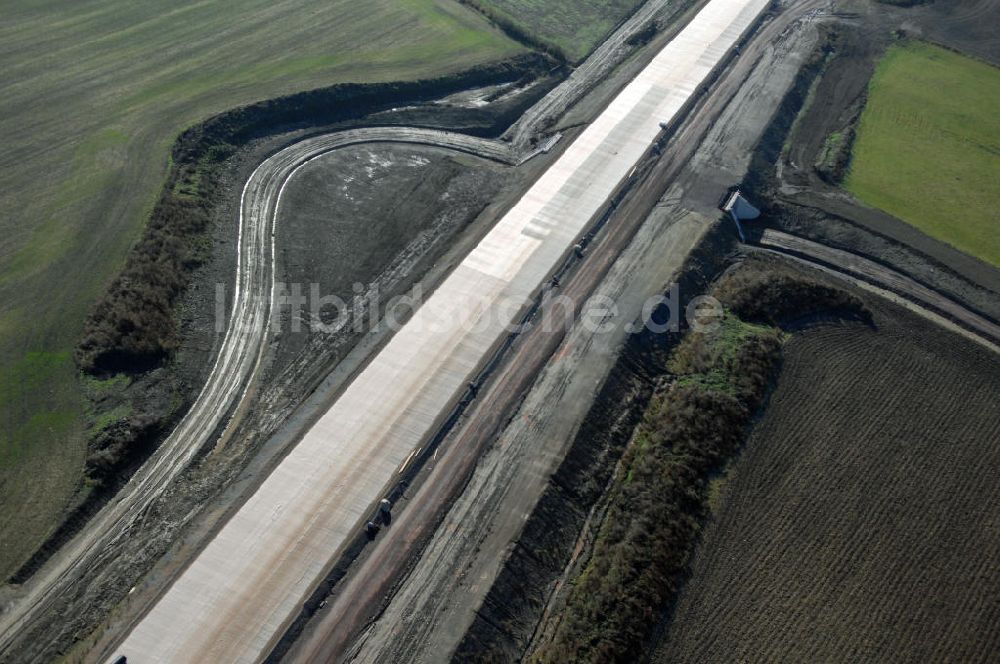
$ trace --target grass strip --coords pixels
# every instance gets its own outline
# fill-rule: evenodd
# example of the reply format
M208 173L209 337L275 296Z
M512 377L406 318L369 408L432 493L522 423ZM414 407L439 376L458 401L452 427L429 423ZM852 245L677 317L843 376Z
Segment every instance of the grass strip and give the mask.
M859 124L845 187L860 199L907 222L926 233L984 261L1000 267L1000 237L997 233L996 201L1000 194L1000 116L996 112L996 100L1000 98L1000 69L926 42L908 41L891 47L878 66L869 87L868 100Z

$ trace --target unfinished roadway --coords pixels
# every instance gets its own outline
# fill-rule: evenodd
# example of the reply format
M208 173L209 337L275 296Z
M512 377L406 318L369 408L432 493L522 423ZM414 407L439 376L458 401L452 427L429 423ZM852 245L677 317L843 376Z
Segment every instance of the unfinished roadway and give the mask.
M578 237L660 135L660 124L673 118L768 4L763 0L712 0L607 107L427 300L223 528L123 642L118 652L138 662L255 661L267 652L359 522L363 520L405 462L410 459L464 391L467 382L500 341L521 310L568 253ZM280 184L260 183L277 189L266 200L280 200Z
M622 348L628 324L640 316L643 304L676 276L691 250L718 218L718 194L745 176L753 149L775 113L773 100L783 98L818 39L814 17L825 3L812 0L790 5L763 23L697 107L693 108L646 179L652 194L635 190L609 223L607 235L627 235L634 216L643 221L635 236L605 276L599 278L603 239L598 241L572 279L564 279L564 295L577 289L578 280L600 281L594 293L603 302L614 302L618 313L607 321L614 330L597 333L578 322L565 336L521 402L519 391L507 384L507 372L482 391L473 410L435 457L420 488L411 492L392 527L338 585L289 654L290 661L419 662L449 661L478 615L486 622L496 614L487 608L487 597L507 559L516 555L527 519L577 434L578 429ZM449 465L461 466L484 435L490 439L454 503L428 508L456 472ZM519 341L521 352L507 361L523 370L549 341L535 329ZM507 626L521 627L535 619L518 611L524 604L512 600ZM658 200L648 219L645 210Z
M235 294L225 335L215 352L217 358L200 394L171 434L108 506L95 515L81 532L61 548L29 581L5 595L0 611L0 661L33 660L80 637L76 627L58 617L68 612L77 614L116 585L121 556L134 548L129 541L150 531L146 515L154 512L199 454L234 431L241 412L250 407L249 387L257 380L266 345L273 272L268 238L275 232L276 194L304 162L324 152L366 142L406 142L449 148L506 163L521 163L530 151L530 138L591 92L592 87L632 53L631 38L655 18L675 17L671 0L649 0L561 84L520 119L502 143L447 132L399 127L380 127L339 132L297 143L262 163L249 178L240 200ZM184 523L169 524L174 530Z

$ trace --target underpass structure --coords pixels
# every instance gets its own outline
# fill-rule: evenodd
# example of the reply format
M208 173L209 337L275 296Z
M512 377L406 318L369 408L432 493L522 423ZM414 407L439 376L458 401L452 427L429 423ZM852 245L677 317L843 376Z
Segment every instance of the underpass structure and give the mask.
M711 0L575 141L463 261L377 355L135 627L115 653L137 662L252 662L264 657L343 546L408 460L413 457L466 389L467 382L505 337L508 329L661 134L661 123L668 123L679 113L768 5L767 0Z

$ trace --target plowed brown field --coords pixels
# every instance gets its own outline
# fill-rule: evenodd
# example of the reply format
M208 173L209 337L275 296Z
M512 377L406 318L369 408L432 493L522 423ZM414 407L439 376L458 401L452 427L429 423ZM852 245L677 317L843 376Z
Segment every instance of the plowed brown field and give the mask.
M987 661L1000 651L1000 529L1000 357L902 310L873 302L876 325L820 323L793 335L787 343L784 368L770 403L724 485L714 520L707 528L667 632L658 647L653 662L880 662Z

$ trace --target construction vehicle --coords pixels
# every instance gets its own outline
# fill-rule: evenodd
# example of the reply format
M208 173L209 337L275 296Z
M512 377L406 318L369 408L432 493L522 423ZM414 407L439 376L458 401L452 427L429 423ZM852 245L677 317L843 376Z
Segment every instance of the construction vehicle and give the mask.
M380 501L379 510L379 517L384 523L388 523L391 519L391 512L392 504L390 500L385 498Z

